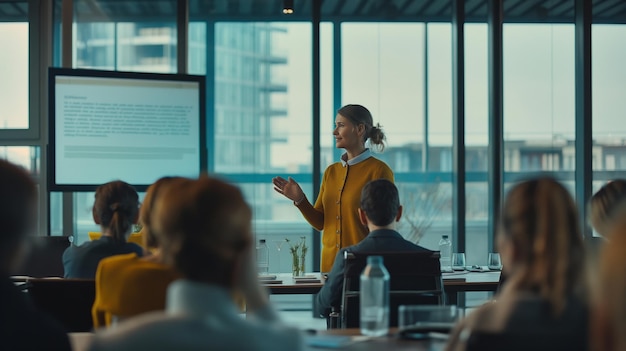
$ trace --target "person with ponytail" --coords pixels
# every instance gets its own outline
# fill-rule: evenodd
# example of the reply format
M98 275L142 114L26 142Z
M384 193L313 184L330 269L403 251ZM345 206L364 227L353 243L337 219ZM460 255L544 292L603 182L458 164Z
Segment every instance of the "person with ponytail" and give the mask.
M107 183L98 187L95 194L95 200L92 212L94 221L101 227L102 236L97 240L90 241L78 246L71 245L63 254L64 278L71 278L94 279L98 265L101 259L114 255L134 253L143 257L143 248L136 244L127 242L133 226L138 221L139 207L138 195L135 189L127 183L118 180Z
M497 242L507 280L492 302L484 304L457 325L450 338L446 350L465 350L467 343L472 344L473 334L496 333L535 341L538 349L545 349L542 343L566 339L586 350L589 312L587 298L585 276L585 256L577 209L574 201L567 189L557 181L548 177L541 177L519 183L508 192L502 210Z
M174 183L187 181L187 178L177 177L164 177L159 179L147 189L139 216L139 222L142 226L142 233L147 254L141 258L135 253L111 256L103 259L99 263L95 278L96 289L95 300L92 310L92 315L95 328L110 326L119 321L133 316L152 311L165 309L166 292L168 285L178 277L176 273L171 266L164 263L160 244L152 228L154 219L152 215L154 205L165 187Z
M314 205L309 202L299 184L293 178L274 177L272 181L276 191L291 200L309 223L316 229L323 232L322 239L321 272L330 272L336 256L341 248L357 244L367 236L368 229L360 223L358 212L361 190L370 180L383 179L394 180L393 172L384 162L374 158L365 143L381 152L384 148L385 135L378 124L374 125L372 115L368 109L360 105L350 104L339 109L335 121L335 128L333 132L336 147L346 150L340 161L329 166L324 173L319 193Z

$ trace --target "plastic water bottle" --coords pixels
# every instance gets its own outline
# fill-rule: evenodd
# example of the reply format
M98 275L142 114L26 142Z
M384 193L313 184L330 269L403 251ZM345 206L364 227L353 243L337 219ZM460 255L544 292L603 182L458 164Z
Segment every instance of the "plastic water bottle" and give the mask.
M259 274L268 274L269 270L269 249L266 244L266 239L260 239L259 244L256 248L257 260L257 265Z
M389 274L383 263L383 258L380 256L368 256L367 260L367 264L360 277L360 327L362 335L375 336L382 336L388 334L389 324Z
M441 272L452 272L451 259L452 248L452 244L450 240L448 235L443 235L441 240L439 242L440 260L441 268Z

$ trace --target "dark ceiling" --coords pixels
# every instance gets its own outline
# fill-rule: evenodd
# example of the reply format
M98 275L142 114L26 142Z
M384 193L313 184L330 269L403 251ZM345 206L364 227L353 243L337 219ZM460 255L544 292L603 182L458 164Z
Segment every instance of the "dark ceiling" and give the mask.
M414 21L449 22L451 15L451 0L321 0L321 20L326 21ZM253 20L292 20L301 21L311 20L313 0L294 0L294 15L282 15L283 0L189 0L190 20L203 20L207 19L244 21ZM171 21L175 19L177 0L74 0L76 19L82 21ZM573 22L575 0L502 0L504 5L504 14L505 22L539 23L552 22ZM594 23L626 23L626 0L592 0ZM27 14L27 1L0 0L0 21L25 21ZM465 0L467 18L468 22L485 22L487 17L487 0ZM60 14L62 0L55 0L55 13Z

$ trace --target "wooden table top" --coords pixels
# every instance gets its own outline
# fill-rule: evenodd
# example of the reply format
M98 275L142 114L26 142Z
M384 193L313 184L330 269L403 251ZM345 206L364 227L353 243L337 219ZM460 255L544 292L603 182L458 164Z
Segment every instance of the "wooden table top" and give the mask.
M500 275L500 271L475 272L463 271L465 272L445 273L442 276L445 291L451 292L468 291L495 291L498 285ZM320 273L307 273L307 276L317 280L303 280L295 279L291 273L275 273L276 279L268 281L264 284L269 290L271 294L315 294L320 290L323 285L325 280Z

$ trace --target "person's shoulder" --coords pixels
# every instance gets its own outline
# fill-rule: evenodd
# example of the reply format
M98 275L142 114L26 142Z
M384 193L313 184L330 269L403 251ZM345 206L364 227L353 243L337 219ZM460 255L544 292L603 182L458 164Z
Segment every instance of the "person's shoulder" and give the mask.
M70 350L69 340L67 334L60 324L48 316L39 312L32 307L32 304L21 296L14 295L12 290L8 296L2 296L6 299L0 306L3 313L0 319L4 327L0 330L0 338L2 338L3 347L7 349L23 349L34 350L41 349Z
M185 318L169 316L163 312L159 311L144 314L122 322L115 327L98 332L94 337L91 345L90 350L135 350L155 348L158 349L167 349L168 345L167 341L169 338L172 342L179 336L178 331L185 329Z
M423 252L427 252L431 253L435 251L426 248L415 243L405 239L407 242L411 244L415 251Z
M384 174L388 174L392 175L393 173L392 169L383 161L377 157L371 156L362 162L363 165L370 168L378 170Z
M325 172L326 173L335 171L344 167L342 163L343 162L338 161L333 163L332 163L326 167Z

